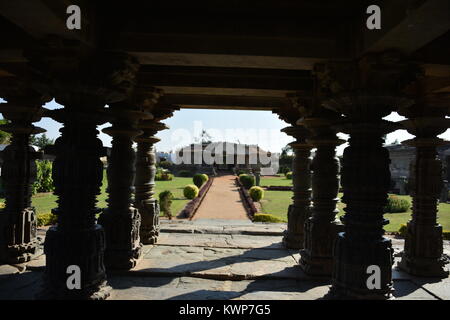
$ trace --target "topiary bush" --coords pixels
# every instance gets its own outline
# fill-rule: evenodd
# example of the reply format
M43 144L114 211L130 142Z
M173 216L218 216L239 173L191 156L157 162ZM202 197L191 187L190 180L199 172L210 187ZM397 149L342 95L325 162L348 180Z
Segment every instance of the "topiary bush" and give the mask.
M42 213L37 215L37 226L42 226L53 225L57 223L57 216L51 213Z
M410 202L408 200L404 199L394 196L389 196L388 199L387 203L383 209L384 213L400 213L407 212L411 206Z
M255 181L254 177L246 174L241 174L239 177L239 181L241 182L245 189L250 189L253 185L254 187Z
M193 178L193 183L199 188L208 180L208 176L205 174L195 174Z
M259 201L264 198L264 191L261 187L257 186L254 186L249 189L249 194L253 201Z
M183 190L183 194L187 199L191 199L191 200L198 196L199 190L200 189L196 186L191 184L189 185L187 185Z
M292 172L286 172L285 175L286 178L291 180L293 175Z
M262 214L258 213L253 216L253 221L256 222L262 222L275 223L279 223L283 222L283 220L271 214Z
M160 210L162 212L170 219L172 218L172 214L171 209L172 201L174 197L171 191L167 190L160 192L159 194Z
M33 194L40 192L53 192L54 188L52 176L52 162L47 160L36 160L36 179L32 186L32 190Z

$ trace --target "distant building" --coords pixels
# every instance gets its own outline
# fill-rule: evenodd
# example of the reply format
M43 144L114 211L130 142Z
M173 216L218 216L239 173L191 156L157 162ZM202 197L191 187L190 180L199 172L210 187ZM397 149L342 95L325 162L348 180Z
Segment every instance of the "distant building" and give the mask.
M261 175L275 174L278 169L278 154L273 154L262 149L258 146L225 142L215 142L207 143L203 143L191 144L176 151L172 156L172 161L175 165L173 171L188 170L194 173L200 172L212 174L222 171L236 172L240 170L244 171L261 169Z
M391 161L390 165L391 179L391 192L402 194L406 194L409 193L409 189L408 182L410 174L410 164L415 158L415 147L406 146L401 144L397 144L395 145L390 145L386 147L388 149ZM450 145L446 146L437 147L438 155L442 162L443 170L442 177L444 181L450 181Z

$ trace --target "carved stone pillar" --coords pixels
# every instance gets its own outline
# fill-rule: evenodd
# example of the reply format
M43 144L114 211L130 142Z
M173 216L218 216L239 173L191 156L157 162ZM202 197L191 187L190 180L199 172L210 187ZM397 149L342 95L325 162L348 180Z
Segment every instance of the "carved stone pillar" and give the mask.
M450 95L443 93L417 97L417 104L405 114L411 118L402 122L405 128L416 137L402 143L416 148L416 157L410 168L410 177L411 195L413 200L412 219L408 223L404 250L399 267L409 273L417 276L434 277L447 277L448 273L444 266L448 261L443 255L442 226L437 223L437 206L443 184L441 161L438 157L436 147L449 144L436 136L444 132L449 126L450 120L444 117L448 108ZM446 105L444 110L438 107L442 104Z
M336 218L336 214L339 212L336 205L339 200L338 196L339 186L339 160L336 155L336 147L346 141L337 138L332 126L336 123L336 119L318 118L308 118L300 121L313 133L313 137L307 140L313 147L317 148L311 164L312 176L312 197L313 205L311 211L311 216L306 220L305 227L305 236L304 249L300 251L301 255L300 265L305 273L312 275L331 275L333 267L333 250L334 242L339 232L343 231L343 225Z
M105 111L104 105L122 100L126 97L132 87L138 65L132 57L116 53L102 53L81 50L81 46L65 47L65 46L53 48L38 55L33 53L32 61L54 80L50 87L58 103L62 104L65 108L48 111L48 116L63 124L61 135L55 142L56 157L53 166L53 177L58 206L53 212L58 216L57 225L48 229L45 242L46 266L44 281L44 289L37 297L43 299L104 299L108 297L110 289L107 285L104 262L105 236L103 227L96 223L96 215L101 211L96 207L97 196L100 192L103 174L103 165L99 158L105 154L101 140L97 138L97 125L111 120ZM80 288L68 288L68 277L77 269L81 278Z
M389 161L389 153L383 146L383 136L396 128L394 124L381 119L390 113L395 108L412 102L400 95L400 89L416 75L416 70L404 61L402 56L394 51L381 54L373 54L367 55L355 63L330 63L317 72L328 97L324 102L325 107L338 111L346 116L346 123L341 127L342 131L350 134L349 145L344 152L342 171L343 201L346 205L345 215L342 219L344 226L344 232L338 234L334 250L334 264L331 289L327 297L337 299L388 299L392 291L392 273L393 253L390 240L384 237L383 226L389 222L383 218L383 208L386 204L390 182ZM380 281L372 281L368 278L373 274Z
M154 136L158 131L167 129L167 126L158 120L165 118L165 114L160 111L156 110L152 112L155 118L152 120L147 120L141 121L138 127L144 132L135 139L137 143L136 176L135 185L135 206L139 209L141 216L141 223L140 234L141 242L145 244L156 244L159 233L159 207L158 200L153 197L154 193L156 166L156 160L154 144L161 139ZM170 115L172 111L167 110Z
M151 114L136 110L136 106L128 101L111 104L108 113L113 117L112 126L102 131L112 136L112 150L108 162L107 174L108 178L108 208L104 210L98 221L105 229L106 239L105 264L107 269L130 269L136 266L137 261L141 254L142 245L140 241L139 231L141 223L141 218L139 212L133 205L132 193L135 174L135 153L132 147L134 138L143 132L135 128L139 119L152 119Z
M304 226L306 219L310 216L311 198L311 190L310 155L312 146L305 141L310 134L308 130L302 126L292 126L283 129L282 131L289 135L293 136L296 140L290 144L294 150L293 169L293 196L292 198L293 202L288 209L288 222L287 229L283 238L283 243L287 248L298 249L303 248L304 240Z
M2 85L0 90L4 92L3 96L7 99L7 103L0 104L0 111L9 123L1 126L1 130L11 133L11 142L2 152L3 165L2 170L2 181L5 191L5 207L0 213L0 261L12 264L22 263L31 260L39 251L39 242L36 236L36 216L35 209L31 206L32 185L36 177L36 167L35 160L39 158L40 153L36 152L29 144L30 135L45 132L42 128L36 127L32 123L40 120L43 112L42 104L48 101L47 97L31 90L18 81L10 80L8 84Z

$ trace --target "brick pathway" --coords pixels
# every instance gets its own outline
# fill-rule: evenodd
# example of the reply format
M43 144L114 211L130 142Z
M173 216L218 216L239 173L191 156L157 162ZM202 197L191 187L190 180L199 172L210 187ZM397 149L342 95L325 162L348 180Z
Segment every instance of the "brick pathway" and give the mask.
M235 184L235 176L231 175L227 175L225 176L220 176L215 178L211 187L202 202L199 208L194 216L193 220L206 219L240 220L249 220L245 209L241 200L238 188Z

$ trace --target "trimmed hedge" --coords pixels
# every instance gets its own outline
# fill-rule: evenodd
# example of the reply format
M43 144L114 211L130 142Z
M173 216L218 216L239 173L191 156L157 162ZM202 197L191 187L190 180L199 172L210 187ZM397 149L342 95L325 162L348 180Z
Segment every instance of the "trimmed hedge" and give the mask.
M191 200L197 197L199 192L199 188L197 186L190 184L191 185L187 185L183 190L183 194L187 199L191 199Z
M181 170L176 174L180 177L191 177L192 175L192 173L188 170Z
M264 198L264 191L261 187L255 186L254 186L249 189L249 194L253 201L259 201Z
M411 204L408 200L399 198L395 196L389 196L387 202L386 206L382 210L386 213L401 213L406 212L410 209L411 205Z
M208 177L206 174L195 174L193 178L193 183L199 188L205 183L207 182L209 178Z
M158 171L160 172L157 171L156 175L155 173L155 181L169 181L173 180L173 174L169 173L170 172Z
M264 214L258 213L253 216L253 222L261 222L278 223L283 222L281 219L271 214Z
M286 172L285 177L286 175L286 178L291 180L292 178L292 172Z
M239 180L244 187L244 188L249 189L253 186L255 185L255 178L252 176L246 174L242 174L239 176Z

